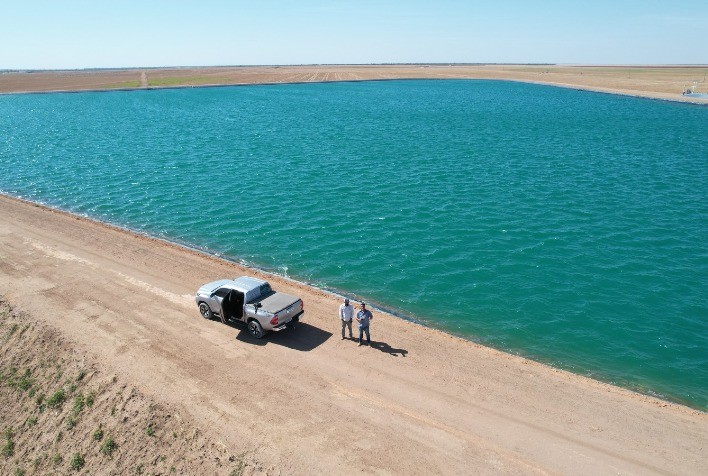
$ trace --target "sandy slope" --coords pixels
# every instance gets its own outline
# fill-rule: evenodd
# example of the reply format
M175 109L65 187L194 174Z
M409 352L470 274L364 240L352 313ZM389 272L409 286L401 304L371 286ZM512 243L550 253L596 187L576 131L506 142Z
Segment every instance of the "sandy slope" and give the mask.
M76 347L72 342L45 320L14 311L0 295L0 448L0 475L60 475L69 474L92 475L211 475L246 476L275 470L262 466L246 452L234 454L215 437L205 437L199 425L173 405L166 405L146 396L114 374L104 373L102 364Z
M17 309L52 323L80 349L94 354L111 371L152 398L183 409L236 455L246 451L267 467L286 474L374 473L379 474L559 473L572 474L705 474L708 450L708 415L563 372L486 348L376 312L372 327L373 347L357 347L353 341L338 339L337 300L328 294L278 278L270 279L276 288L305 298L306 320L295 331L272 334L262 341L251 340L244 330L201 319L191 298L197 286L217 278L259 273L220 260L65 214L0 196L0 292Z

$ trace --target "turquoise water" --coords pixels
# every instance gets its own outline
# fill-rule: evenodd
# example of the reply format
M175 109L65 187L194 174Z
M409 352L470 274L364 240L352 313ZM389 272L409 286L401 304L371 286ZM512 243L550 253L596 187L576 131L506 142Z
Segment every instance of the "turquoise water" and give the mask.
M0 190L8 193L218 253L320 286L359 296L406 316L470 339L586 375L707 410L708 406L708 108L516 83L487 81L393 81L13 96L0 96Z

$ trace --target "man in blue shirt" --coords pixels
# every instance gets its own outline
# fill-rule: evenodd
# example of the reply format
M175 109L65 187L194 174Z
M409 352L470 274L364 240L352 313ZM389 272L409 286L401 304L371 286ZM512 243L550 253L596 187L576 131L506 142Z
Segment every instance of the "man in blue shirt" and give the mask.
M369 326L370 322L373 318L372 313L366 309L366 304L362 302L360 306L360 311L356 314L356 319L358 323L359 333L359 341L358 346L361 346L363 342L363 336L365 332L367 339L367 344L370 344L370 337Z

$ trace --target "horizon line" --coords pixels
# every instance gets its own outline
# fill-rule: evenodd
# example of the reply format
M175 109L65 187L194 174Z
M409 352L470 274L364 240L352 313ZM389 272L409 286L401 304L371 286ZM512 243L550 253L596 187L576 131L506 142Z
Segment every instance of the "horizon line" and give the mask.
M282 64L242 64L220 65L181 65L159 66L126 66L104 67L62 68L6 68L0 69L0 74L11 73L51 72L66 71L97 71L155 69L189 69L212 68L287 67L330 66L463 66L553 66L576 67L649 67L670 68L674 67L703 68L708 67L708 64L694 63L658 63L654 64L646 63L619 63L615 64L605 63L555 63L541 62L537 63L491 62L403 62L399 63L391 62L382 62L380 63L304 63Z

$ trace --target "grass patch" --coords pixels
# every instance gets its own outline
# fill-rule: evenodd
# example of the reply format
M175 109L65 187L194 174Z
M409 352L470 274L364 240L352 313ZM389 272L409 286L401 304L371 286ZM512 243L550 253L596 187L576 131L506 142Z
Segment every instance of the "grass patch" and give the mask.
M7 458L11 457L14 453L14 441L11 439L7 439L3 444L2 448L0 452L5 458Z
M145 431L148 436L154 436L155 432L154 427L151 425L153 424L149 424L146 429Z
M21 376L17 382L17 386L16 387L18 390L25 391L29 390L32 386L33 385L33 381L27 376Z
M99 427L93 434L93 439L96 441L100 441L102 440L104 435L103 430Z
M117 445L111 436L107 436L103 442L100 448L101 453L102 453L110 458L117 447ZM94 436L95 438L95 433Z
M37 417L35 416L31 416L26 420L26 424L28 427L32 427L36 425L38 421Z
M71 460L71 469L78 471L82 469L85 464L85 460L83 456L79 453L74 453Z
M13 439L14 435L13 427L7 427L3 432L3 437L5 441L1 449L0 450L0 454L6 458L11 457L14 453L14 447L15 447Z
M34 385L34 381L31 377L31 371L27 368L22 375L17 375L17 368L13 367L9 369L8 373L0 373L0 381L6 381L11 388L22 391L27 391L32 389Z
M17 381L17 388L24 391L29 390L31 386L32 388L33 382L31 378L31 373L29 369L26 369L24 373Z
M77 415L84 409L85 405L85 400L83 395L79 394L74 398L73 407L73 411L74 415Z
M57 408L61 406L64 402L66 397L63 387L50 396L46 403L49 408Z
M77 423L77 419L75 417L71 416L67 421L67 430L71 430L75 427Z
M86 397L85 403L87 407L91 408L93 406L95 397L92 391Z
M62 456L58 454L54 454L51 459L52 466L55 467L59 466L62 462L63 460Z

